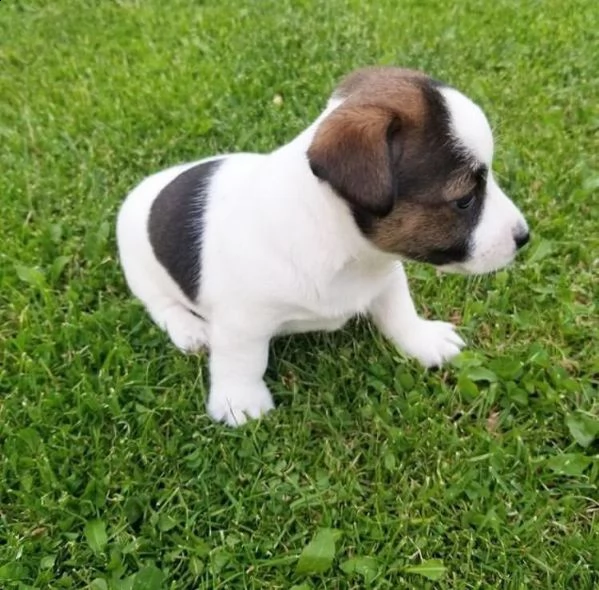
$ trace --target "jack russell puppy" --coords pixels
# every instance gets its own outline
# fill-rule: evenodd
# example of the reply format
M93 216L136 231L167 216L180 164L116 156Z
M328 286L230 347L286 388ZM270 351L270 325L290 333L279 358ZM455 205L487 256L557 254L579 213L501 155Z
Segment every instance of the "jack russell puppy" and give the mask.
M361 69L347 76L335 90L321 115L292 141L268 154L242 153L218 156L172 167L146 178L128 195L118 215L117 236L120 259L129 288L178 348L186 352L209 348L210 390L206 409L213 419L234 426L263 415L275 406L264 379L270 340L276 335L319 330L337 330L356 314L368 314L381 331L402 351L427 367L436 366L456 355L465 344L450 323L421 319L414 307L401 259L430 263L445 271L474 274L491 272L509 264L530 236L524 216L496 183L492 173L493 135L483 111L462 93L419 72L391 67Z

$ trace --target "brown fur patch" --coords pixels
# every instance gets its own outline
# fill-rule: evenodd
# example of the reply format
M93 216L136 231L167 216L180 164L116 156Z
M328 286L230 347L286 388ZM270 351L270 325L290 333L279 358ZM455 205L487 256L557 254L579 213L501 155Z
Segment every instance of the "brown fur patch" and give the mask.
M315 174L328 182L353 205L361 207L376 215L385 215L392 209L393 180L391 170L393 156L392 151L393 137L400 128L405 131L421 125L425 114L425 101L421 90L415 82L416 77L405 74L405 70L374 69L359 71L342 82L335 93L347 97L342 105L330 114L319 127L308 151L308 157Z
M380 107L353 107L344 105L329 116L319 128L317 135L309 149L308 155L313 172L322 179L327 181L354 206L364 208L373 214L383 216L390 212L393 204L392 197L392 178L390 172L391 161L384 138L391 121L389 112Z
M455 201L463 197L476 188L476 180L473 176L472 170L468 168L458 170L455 175L452 176L448 179L443 191L443 195L447 201Z
M480 177L473 169L472 162L456 146L449 128L449 113L435 83L420 72L395 68L365 68L346 77L332 95L345 101L322 121L307 153L313 172L332 186L339 195L349 203L361 229L375 245L386 251L439 264L464 258L467 254L468 240L477 216L477 208L470 215L456 210L452 202L463 197L473 190L477 191L480 212L484 192Z
M382 219L376 221L373 225L370 236L372 242L385 251L394 252L415 260L427 259L431 251L446 251L454 246L455 240L455 233L452 227L453 217L452 213L448 208L432 206L425 207L418 203L407 201L397 205L389 215Z
M426 80L427 76L423 73L416 70L390 67L366 67L355 71L346 76L339 84L332 95L341 98L345 98L363 91L367 92L370 90L380 89L382 86L387 87L391 84L405 84L417 80Z

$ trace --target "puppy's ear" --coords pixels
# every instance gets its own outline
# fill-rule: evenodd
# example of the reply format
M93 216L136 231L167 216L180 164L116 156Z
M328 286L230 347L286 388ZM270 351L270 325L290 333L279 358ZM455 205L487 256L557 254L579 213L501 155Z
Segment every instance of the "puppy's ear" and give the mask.
M395 158L392 152L399 147L396 138L400 127L398 119L387 109L376 106L346 106L342 105L325 118L318 128L307 153L312 172L320 179L328 182L337 193L352 205L380 217L387 215L393 207L394 199L392 162Z

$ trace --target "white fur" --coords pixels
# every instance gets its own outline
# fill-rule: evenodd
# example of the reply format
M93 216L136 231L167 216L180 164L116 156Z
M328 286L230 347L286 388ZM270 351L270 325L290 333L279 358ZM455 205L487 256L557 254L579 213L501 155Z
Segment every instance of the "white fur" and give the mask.
M267 364L269 342L275 334L339 328L355 314L370 314L379 328L402 350L427 366L437 365L457 354L464 343L450 324L420 318L415 309L401 262L375 249L360 233L346 204L311 173L305 156L319 119L295 139L269 155L239 154L228 156L214 176L208 196L201 259L202 279L198 301L189 301L155 258L148 239L147 224L151 204L162 188L193 163L164 170L146 179L130 193L119 212L117 234L120 257L130 289L144 304L158 326L166 330L177 347L190 351L209 346L211 386L207 407L211 418L232 425L242 424L249 418L256 418L273 408L273 401L262 378ZM478 258L467 269L488 268L509 257L500 246L522 217L493 183L477 240ZM471 120L464 105L449 102L459 136L469 146L478 149L480 158L490 158L488 142L467 128ZM321 118L339 105L339 100L331 100Z
M467 153L473 155L477 164L483 164L489 169L483 212L474 233L471 256L466 262L446 265L440 268L444 270L477 274L491 272L508 265L515 257L517 250L515 237L528 233L528 227L522 214L514 204L498 186L491 171L493 152L493 138L490 126L482 110L468 98L453 88L442 88L441 93L444 97L451 116L451 129L456 139L464 148Z
M450 127L456 139L480 162L490 167L493 155L494 143L491 129L486 117L481 108L467 97L455 89L448 87L441 87L440 91L445 100L451 116Z
M515 240L516 236L528 233L528 227L520 211L498 186L491 172L489 172L487 184L487 193L481 218L473 234L473 244L472 255L470 259L458 265L461 271L471 274L480 274L494 271L508 265L514 258L517 251Z

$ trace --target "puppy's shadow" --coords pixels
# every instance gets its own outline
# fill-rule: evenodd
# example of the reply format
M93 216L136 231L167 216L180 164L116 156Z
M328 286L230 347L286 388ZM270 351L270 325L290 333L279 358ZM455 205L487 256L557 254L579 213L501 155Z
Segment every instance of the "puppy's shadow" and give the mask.
M349 322L343 329L333 332L315 332L279 337L271 342L268 368L266 372L266 379L278 405L286 406L292 404L297 393L299 402L308 396L315 401L324 401L323 397L328 397L332 394L338 402L347 397L348 401L355 400L356 393L367 388L367 379L374 363L379 371L387 371L391 379L394 362L392 347L378 336L368 321L364 319L356 319Z

